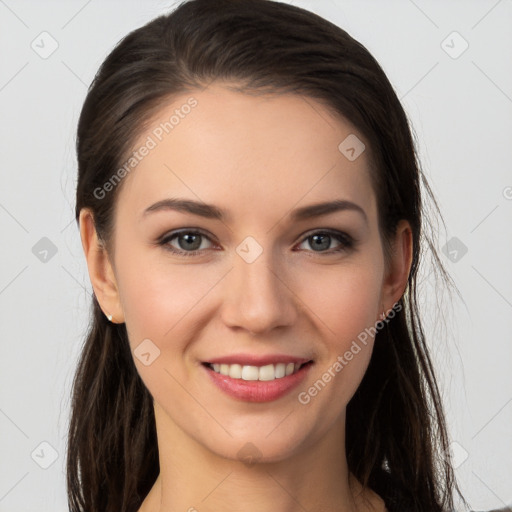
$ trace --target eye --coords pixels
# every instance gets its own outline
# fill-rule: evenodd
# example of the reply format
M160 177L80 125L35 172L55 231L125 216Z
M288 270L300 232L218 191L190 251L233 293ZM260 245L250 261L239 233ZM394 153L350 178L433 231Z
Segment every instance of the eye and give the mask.
M351 236L345 233L331 230L325 230L323 231L317 231L306 237L300 245L307 243L313 248L313 252L331 254L349 250L349 249L353 248L355 241ZM338 241L339 245L333 249L327 251L323 249L328 249L333 241Z
M208 235L201 231L194 229L183 230L170 233L162 238L158 243L167 250L177 255L190 256L194 256L202 254L207 249L212 249L211 239ZM355 244L355 240L349 235L342 232L330 230L323 230L314 232L305 238L298 247L306 243L313 249L308 251L323 254L331 254L349 250L353 248ZM338 246L333 249L325 250L330 248L333 241L338 242ZM205 247L204 241L208 241Z
M171 233L160 240L159 244L163 246L168 250L176 254L187 256L191 256L199 254L205 249L210 248L210 246L205 247L203 242L210 239L205 233L195 230L182 230L182 231ZM172 243L175 239L178 246L172 244Z

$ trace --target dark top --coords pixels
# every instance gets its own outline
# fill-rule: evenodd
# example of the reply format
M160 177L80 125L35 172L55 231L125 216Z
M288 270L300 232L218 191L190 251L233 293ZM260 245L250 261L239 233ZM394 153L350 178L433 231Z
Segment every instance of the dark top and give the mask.
M404 491L398 486L389 473L383 470L372 483L371 487L383 500L385 504L387 512L424 512L423 510L419 511L418 507L414 504Z
M388 473L382 472L377 482L372 485L373 490L384 500L387 512L418 512L418 509L410 501L406 499L405 494L396 486ZM501 509L496 509L488 512L512 512L512 507L506 507ZM476 511L468 511L471 512L478 512Z

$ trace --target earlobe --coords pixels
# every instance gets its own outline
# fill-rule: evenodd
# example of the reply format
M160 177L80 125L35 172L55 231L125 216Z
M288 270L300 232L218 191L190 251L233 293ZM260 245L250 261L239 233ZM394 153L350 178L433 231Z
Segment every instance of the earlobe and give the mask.
M408 221L402 219L397 226L395 238L393 243L392 256L384 277L382 292L382 309L381 314L386 315L389 311L400 299L403 295L406 289L412 262L413 251L412 230Z
M103 311L108 319L117 323L124 322L124 316L120 301L118 288L113 268L107 251L103 243L99 240L95 226L93 213L89 209L85 208L81 210L79 219L81 240L88 267L88 272L95 295Z

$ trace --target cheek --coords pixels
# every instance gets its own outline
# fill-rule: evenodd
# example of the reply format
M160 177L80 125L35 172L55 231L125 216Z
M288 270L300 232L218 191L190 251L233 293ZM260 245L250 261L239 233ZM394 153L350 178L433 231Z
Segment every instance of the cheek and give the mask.
M309 318L314 319L317 331L323 333L322 337L324 353L312 379L315 388L304 389L304 401L314 400L317 408L336 403L336 407L330 407L322 412L327 422L335 420L341 408L347 404L359 386L368 366L372 354L376 320L379 314L381 283L381 277L378 260L371 264L363 263L341 266L328 272L319 273L302 281L300 296L309 309ZM324 397L318 401L312 398L318 395Z
M304 276L301 280L299 296L310 311L309 316L318 320L317 325L324 331L330 334L329 339L338 344L340 350L361 332L375 324L379 311L381 296L381 288L382 276L379 270L378 262L369 263L359 262L349 265L332 267L327 271L317 272Z
M120 258L117 262L120 294L127 328L130 336L130 342L133 348L145 338L153 339L161 349L176 351L180 349L180 343L186 343L186 337L175 335L183 328L190 322L201 308L208 294L222 278L225 269L212 266L185 264L180 265L165 256L161 248L132 250L127 257Z
M208 302L208 294L223 276L221 270L198 265L178 265L169 261L160 254L158 259L146 251L132 251L129 257L118 261L119 288L123 307L130 346L136 368L145 385L158 402L165 404L169 396L173 396L173 402L177 409L186 408L191 396L184 389L193 389L194 384L189 373L193 366L183 363L188 354L201 323L207 320L202 315ZM138 355L150 353L146 360Z

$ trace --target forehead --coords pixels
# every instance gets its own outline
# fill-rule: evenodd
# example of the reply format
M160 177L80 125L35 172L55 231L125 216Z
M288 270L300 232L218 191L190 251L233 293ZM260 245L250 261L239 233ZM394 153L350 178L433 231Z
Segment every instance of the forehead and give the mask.
M142 211L151 202L178 196L217 204L236 214L239 219L246 215L271 216L280 211L314 202L339 198L353 201L361 205L371 217L376 213L368 166L368 155L362 137L348 121L331 113L328 109L314 99L293 94L252 95L230 89L214 82L205 90L186 93L176 97L157 112L132 149L139 154L136 165L126 176L118 201L129 205L132 211ZM346 153L354 147L357 158L353 159L354 151Z

